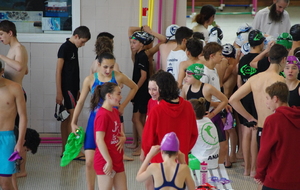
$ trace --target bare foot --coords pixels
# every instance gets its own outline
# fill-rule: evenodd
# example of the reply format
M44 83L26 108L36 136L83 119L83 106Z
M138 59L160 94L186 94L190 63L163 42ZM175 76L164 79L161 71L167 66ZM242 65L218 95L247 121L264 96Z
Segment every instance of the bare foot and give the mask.
M246 176L250 176L250 172L246 171L245 170L243 175Z
M124 154L123 155L123 160L126 161L133 161L134 159Z
M140 146L136 151L132 152L132 156L140 156L141 152Z
M236 163L237 159L236 155L234 154L235 155L230 155L230 159L231 163Z
M132 144L124 146L127 148L132 149L136 149L137 148L137 144L132 143Z
M27 177L27 172L25 171L26 172L16 173L16 177L18 178Z
M250 177L254 178L256 174L256 171L251 171L250 173Z
M236 153L236 158L239 159L243 159L243 154L239 152Z

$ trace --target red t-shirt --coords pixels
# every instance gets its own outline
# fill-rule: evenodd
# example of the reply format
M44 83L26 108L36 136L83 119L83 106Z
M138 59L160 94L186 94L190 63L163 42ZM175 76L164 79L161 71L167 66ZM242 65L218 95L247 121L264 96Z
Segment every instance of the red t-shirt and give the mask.
M123 154L123 149L121 152L117 151L117 147L116 145L119 141L118 136L120 135L121 129L121 125L120 118L118 110L114 108L110 111L102 107L101 107L97 113L94 122L94 130L95 140L96 138L96 133L97 131L101 131L105 132L105 135L104 140L106 145L113 164L113 168L117 173L122 172L124 171ZM105 166L106 162L101 153L99 150L98 146L98 144L95 151L94 162L94 168L96 172L97 175L105 175L103 171L103 167Z

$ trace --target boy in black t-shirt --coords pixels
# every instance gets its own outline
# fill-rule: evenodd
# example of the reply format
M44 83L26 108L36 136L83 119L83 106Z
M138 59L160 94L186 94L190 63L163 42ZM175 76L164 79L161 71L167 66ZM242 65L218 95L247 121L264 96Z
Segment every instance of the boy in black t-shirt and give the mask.
M65 107L70 114L68 118L61 122L62 149L62 153L64 152L66 143L68 136L71 132L71 122L76 102L79 96L79 84L80 80L79 69L78 52L78 48L84 46L87 41L91 38L90 30L85 26L80 26L74 30L73 35L65 40L67 41L61 45L58 52L58 57L56 71L56 91L57 89L56 98L56 103L60 105L64 104Z
M149 44L154 40L154 36L151 35L146 32L142 31L135 31L130 38L130 45L132 52L136 52L134 56L134 64L132 80L138 85L138 90L133 100L132 99L133 107L133 113L132 120L134 126L137 130L139 138L141 139L142 133L147 111L147 105L150 98L148 91L148 81L150 76L149 71L150 73L150 68L149 59L146 53L145 46ZM136 152L132 152L134 156L140 155L140 147L138 147Z

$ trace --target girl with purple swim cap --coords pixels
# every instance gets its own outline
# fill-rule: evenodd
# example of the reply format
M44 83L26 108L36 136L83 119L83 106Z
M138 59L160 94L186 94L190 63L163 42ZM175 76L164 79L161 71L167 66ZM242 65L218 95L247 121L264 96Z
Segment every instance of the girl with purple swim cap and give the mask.
M189 167L185 164L185 156L179 149L179 141L175 132L171 132L166 134L162 140L161 145L152 146L150 151L147 155L137 174L136 179L139 183L147 180L152 175L154 182L154 189L156 190L160 189L164 187L172 187L177 189L184 190L186 186L190 190L195 190L195 185L190 173ZM149 165L150 161L155 155L159 153L160 151L162 155L163 161L162 163L153 163Z
M300 106L300 80L298 80L299 71L300 67L300 62L297 57L293 56L288 56L287 59L287 63L284 69L284 73L286 77L286 79L285 77L286 83L289 89L289 100L288 102L289 106Z

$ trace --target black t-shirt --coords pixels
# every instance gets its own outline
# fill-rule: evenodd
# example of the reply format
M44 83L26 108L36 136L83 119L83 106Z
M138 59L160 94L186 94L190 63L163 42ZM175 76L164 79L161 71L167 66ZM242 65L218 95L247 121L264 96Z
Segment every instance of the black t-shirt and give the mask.
M268 57L265 57L259 61L258 60L257 69L258 72L262 72L267 70L269 68L270 64Z
M238 69L238 75L240 75L242 79L242 84L246 83L249 78L254 75L258 73L256 69L250 66L250 62L259 54L257 53L248 53L248 54L243 56L239 62Z
M134 64L132 80L137 84L139 80L141 77L141 70L145 71L147 74L147 78L140 88L138 90L134 98L134 101L138 100L143 101L147 104L149 99L150 99L150 96L148 92L148 81L150 76L149 73L149 62L147 54L146 56L145 50L143 50L135 54L135 60Z
M69 38L67 38L65 43L63 43L60 47L58 51L58 58L60 58L64 59L64 62L62 70L62 91L69 90L79 91L80 80L79 69L78 52L78 48L73 43L69 41Z

